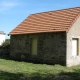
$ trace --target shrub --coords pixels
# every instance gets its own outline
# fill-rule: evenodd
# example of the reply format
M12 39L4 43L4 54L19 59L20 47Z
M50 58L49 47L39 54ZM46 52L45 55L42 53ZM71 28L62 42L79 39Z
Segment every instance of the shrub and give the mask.
M3 41L3 43L0 47L0 55L5 56L3 55L7 55L7 57L10 53L10 40L8 39L6 39L4 43Z
M5 47L8 48L6 47L10 45L10 40L8 39L6 39L4 43L3 41L2 47Z

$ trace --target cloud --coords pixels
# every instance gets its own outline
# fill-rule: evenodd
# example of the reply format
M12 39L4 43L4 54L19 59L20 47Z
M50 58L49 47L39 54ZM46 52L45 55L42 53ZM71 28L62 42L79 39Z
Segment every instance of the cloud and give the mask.
M18 5L17 1L16 3L15 0L13 1L15 2L11 2L11 0L4 0L0 1L0 12L2 12L10 9Z

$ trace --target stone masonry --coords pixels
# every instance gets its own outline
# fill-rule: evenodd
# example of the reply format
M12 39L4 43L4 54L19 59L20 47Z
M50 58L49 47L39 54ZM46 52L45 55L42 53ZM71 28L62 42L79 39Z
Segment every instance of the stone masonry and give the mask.
M66 32L55 32L53 33L45 33L31 34L25 35L27 34L23 35L11 35L11 40L10 51L11 49L10 54L10 55L13 59L22 60L35 62L40 63L54 64L56 63L64 65L66 65ZM30 41L31 36L35 36L36 35L38 39L38 48L37 55L32 55L31 52L31 41L30 43L31 39Z

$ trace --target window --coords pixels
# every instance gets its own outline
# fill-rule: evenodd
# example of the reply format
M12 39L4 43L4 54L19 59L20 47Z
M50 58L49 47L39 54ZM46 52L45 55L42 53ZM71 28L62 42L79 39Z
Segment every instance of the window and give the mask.
M78 38L73 38L72 41L72 56L78 56L79 54L79 42Z
M37 44L38 40L37 37L32 37L31 40L31 54L33 55L37 55Z

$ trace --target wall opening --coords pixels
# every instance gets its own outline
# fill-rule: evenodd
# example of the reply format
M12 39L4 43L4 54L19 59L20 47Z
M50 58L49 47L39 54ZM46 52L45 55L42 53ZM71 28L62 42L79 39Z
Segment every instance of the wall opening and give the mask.
M78 56L79 54L79 39L77 38L73 38L72 41L72 56Z
M31 37L31 54L33 55L37 55L37 45L38 41L37 37L33 37L32 39Z

